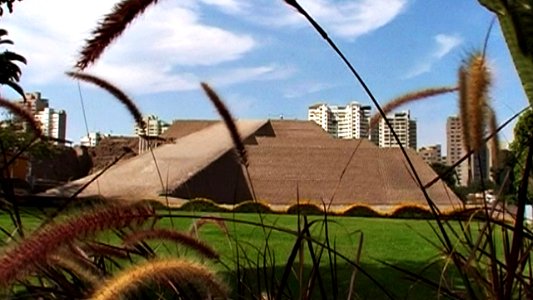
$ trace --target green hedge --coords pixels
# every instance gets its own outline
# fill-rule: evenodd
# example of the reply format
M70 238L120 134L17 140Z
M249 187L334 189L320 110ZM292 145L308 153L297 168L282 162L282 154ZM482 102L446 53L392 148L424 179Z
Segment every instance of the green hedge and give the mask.
M234 212L245 213L274 213L274 211L266 204L258 202L250 201L246 201L241 203L234 207L232 211Z
M418 219L430 219L434 218L433 214L429 210L419 206L413 205L406 205L400 207L393 211L393 213L389 216L393 218Z
M232 209L228 209L211 200L203 198L196 198L185 202L180 208L170 208L173 210L203 212L225 212L248 213L261 213L270 214L281 213L271 209L268 204L259 202L247 201L241 203L237 205ZM384 217L410 219L433 219L434 217L429 209L416 205L407 204L396 208L392 213L388 214L381 213L366 205L360 204L356 204L336 215L356 217ZM485 220L485 214L478 208L470 208L451 211L441 216L443 219L460 220L467 220L471 219L480 220ZM302 204L295 204L289 207L285 213L289 214L316 215L323 215L324 211L319 206L308 203ZM141 200L157 210L169 209L165 204L155 200ZM78 205L83 207L96 205L100 202L98 198L90 201L82 202L74 206L78 209Z
M182 205L178 210L185 211L208 212L229 212L230 210L225 208L218 205L214 202L207 199L198 198L190 200Z
M322 209L317 206L313 204L294 204L288 208L287 213L290 214L312 215L323 215L324 213Z
M484 212L482 208L468 208L466 209L460 209L449 212L445 215L445 218L455 220L461 220L465 221L472 220L486 220L485 212Z
M354 205L343 212L341 215L346 216L367 217L383 217L383 215L371 208L365 205Z
M164 210L162 209L168 210L168 208L165 204L160 202L160 201L149 199L144 199L146 200L141 200L141 202L146 204L153 208L155 210Z

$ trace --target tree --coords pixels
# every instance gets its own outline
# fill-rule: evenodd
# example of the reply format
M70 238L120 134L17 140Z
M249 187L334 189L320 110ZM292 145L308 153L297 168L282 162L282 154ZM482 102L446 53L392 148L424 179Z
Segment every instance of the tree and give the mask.
M531 105L533 105L533 5L531 5L531 0L516 0L512 1L506 0L479 0L477 1L491 11L495 13L499 20L500 27L506 40L508 48L512 56L514 64L521 80L525 93Z
M21 70L17 64L17 61L21 63L26 64L26 59L22 56L16 53L6 50L2 53L0 53L0 85L7 85L18 93L24 98L24 92L22 88L18 83L20 79L21 74ZM8 33L5 29L0 29L0 45L7 44L13 44L12 40L3 39Z
M510 144L510 148L514 161L514 180L513 184L517 191L522 177L523 177L525 162L527 154L527 150L529 145L533 139L533 109L530 108L523 113L518 120L514 128L514 141ZM530 183L528 189L529 199L533 198L533 173L530 172L529 177L529 181Z
M431 166L435 172L436 173L440 176L441 176L441 180L443 180L449 187L453 189L456 185L456 178L457 176L455 170L448 172L449 167L441 163L432 163Z

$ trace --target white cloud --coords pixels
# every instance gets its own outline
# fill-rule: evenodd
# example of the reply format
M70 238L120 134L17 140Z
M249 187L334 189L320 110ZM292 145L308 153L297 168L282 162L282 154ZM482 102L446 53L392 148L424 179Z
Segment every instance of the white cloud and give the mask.
M207 78L208 81L217 86L225 86L241 82L250 81L260 81L286 79L294 73L294 69L291 67L283 67L275 65L264 66L245 68L239 68L219 71L213 76Z
M404 78L407 79L413 78L423 74L427 73L431 70L433 63L432 61L426 60L425 61L417 63L412 69L408 71Z
M115 82L120 86L137 86L138 89L148 81L156 84L146 89L157 91L175 88L181 89L188 87L189 75L176 75L176 69L182 66L214 65L239 59L255 48L256 43L253 37L232 32L202 23L193 3L189 0L184 4L171 1L161 3L150 8L126 30L124 34L107 49L98 63L87 70L96 73L106 70L105 77ZM86 2L63 0L40 1L36 0L25 0L18 5L16 14L8 15L1 27L9 29L9 37L15 41L13 50L27 57L29 65L23 68L23 81L25 85L50 83L65 80L63 73L73 65L78 51L91 31L104 14L110 11L114 3L101 0ZM233 1L221 1L207 0L213 4L226 5Z
M374 31L384 26L392 21L407 8L408 0L372 0L350 1L316 0L301 0L299 2L303 8L325 28L333 34L343 38L354 39L360 36ZM250 13L250 18L272 27L297 26L307 25L303 17L286 4L275 6L268 3L268 9L262 8L266 5L253 7Z
M291 87L284 91L284 97L289 98L296 98L319 92L325 90L330 89L335 87L335 85L330 83L318 82L305 82L303 83L291 85Z
M227 103L225 103L233 116L237 118L248 115L255 105L255 103L259 101L256 98L247 96L239 93L234 93L223 97Z
M199 0L202 2L206 4L215 6L228 13L233 13L231 14L239 13L243 12L244 8L248 6L248 2L244 1L234 0Z
M215 74L204 77L200 77L193 73L173 73L170 68L166 67L160 63L138 62L123 66L114 64L98 64L88 72L92 74L106 79L125 91L137 94L145 94L161 92L178 91L186 91L198 89L200 81L205 81L217 87L223 87L245 82L256 81L263 81L285 79L289 77L294 73L294 69L290 67L282 67L274 65L244 68L228 68L221 70L217 70Z
M130 64L126 66L114 65L99 65L92 69L90 73L108 80L121 89L129 93L144 94L173 91L183 91L197 89L200 81L194 74L188 73L172 74L169 70L161 69L158 65L148 64L140 64Z
M404 10L407 4L407 0L371 0L335 2L324 0L305 0L300 4L304 7L308 7L310 13L315 16L318 20L323 20L326 26L331 27L333 32L342 37L350 38L354 38L373 31L385 25L390 22Z
M443 58L449 53L456 48L461 45L463 41L461 37L457 35L438 34L434 37L435 45L436 43L434 50L427 57L420 60L414 66L411 70L409 70L404 78L409 79L430 72L434 64Z
M437 48L433 54L433 56L439 59L443 57L462 43L462 38L457 35L451 35L439 34L434 37L438 47Z

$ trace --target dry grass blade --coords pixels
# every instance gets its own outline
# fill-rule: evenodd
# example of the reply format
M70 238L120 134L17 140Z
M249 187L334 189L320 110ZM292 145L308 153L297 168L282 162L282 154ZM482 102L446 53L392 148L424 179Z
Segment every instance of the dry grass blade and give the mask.
M106 48L117 38L123 33L126 28L134 19L142 14L147 8L149 6L158 2L157 0L124 0L115 5L111 13L107 14L99 24L97 28L92 31L92 37L86 41L85 45L80 52L80 57L76 63L75 67L81 70L83 70L98 59Z
M421 100L427 98L457 91L459 89L456 87L437 87L435 88L429 88L420 90L405 94L394 99L382 106L383 113L387 114L401 106L410 102ZM381 118L381 113L377 113L370 119L370 127L375 128Z
M33 269L36 264L45 263L48 257L56 251L61 246L81 238L93 235L104 230L119 228L134 224L138 224L143 222L154 215L154 211L150 206L136 204L127 206L120 205L105 207L73 217L61 223L50 225L39 230L32 235L4 253L0 259L0 285L5 286L9 285L14 281L21 278L24 274Z
M229 131L235 147L237 151L243 165L247 165L248 163L246 150L235 123L229 111L226 106L221 99L213 89L206 83L202 82L201 85L204 91L208 97L214 105L218 112L221 116Z
M101 78L86 73L78 72L67 72L66 74L71 77L94 84L107 91L125 105L128 110L135 120L137 124L140 128L146 128L140 111L132 99L129 98L125 93L115 86L109 82Z
M491 82L491 77L484 58L481 53L473 53L468 61L467 78L467 87L466 91L467 95L467 101L466 105L468 124L468 130L469 136L464 138L470 138L472 149L477 150L481 148L483 139L485 125L484 122L484 111L487 105L488 90Z
M37 137L42 138L43 136L42 129L41 131L40 125L30 113L26 110L12 102L0 97L0 107L2 107L8 110L19 117L26 121L29 126L36 136Z
M184 245L194 250L208 258L213 259L218 259L219 255L213 248L199 240L193 237L188 234L179 232L175 230L163 229L152 229L148 230L137 231L130 235L126 236L123 242L124 245L131 245L151 239L167 240L175 242L180 245Z
M215 219L209 216L203 216L193 222L189 230L189 234L198 237L198 232L200 228L207 224L212 224L216 226L222 230L226 235L229 235L229 232L225 222L223 220Z
M112 278L101 287L92 295L91 299L95 300L122 299L124 296L133 292L143 284L147 282L157 282L164 283L168 281L179 289L188 289L193 288L196 295L204 299L217 299L215 298L227 299L228 289L215 275L211 270L202 265L183 260L169 260L150 261L146 263L137 265L125 270L121 273Z

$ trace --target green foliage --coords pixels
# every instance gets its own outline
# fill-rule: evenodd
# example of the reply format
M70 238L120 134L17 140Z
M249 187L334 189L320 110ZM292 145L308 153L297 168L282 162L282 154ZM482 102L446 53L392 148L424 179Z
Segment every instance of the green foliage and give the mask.
M15 126L9 125L6 127L0 127L0 142L1 144L0 153L6 153L11 154L23 151L26 155L30 155L34 158L47 158L52 156L56 151L56 147L52 144L43 141L35 140L34 136L32 133L16 130Z
M18 83L20 79L21 74L21 70L17 63L21 63L26 64L26 59L22 56L16 53L6 50L0 54L0 85L7 85L18 93L24 98L24 92L22 88ZM0 28L0 45L5 44L13 44L13 42L2 38L8 34L6 30ZM0 11L1 13L1 6Z
M496 14L498 19L516 68L529 101L533 106L533 6L530 0L478 0L482 5Z
M210 200L202 198L197 198L189 201L182 205L179 209L180 210L185 211L208 212L225 212L229 211L229 210L218 205L214 202Z
M383 217L380 213L369 207L365 205L353 205L342 213L343 216L367 217Z
M431 166L433 169L450 188L452 188L456 186L456 177L457 179L456 171L454 170L448 172L448 166L445 165L441 163L432 163Z
M0 16L2 16L4 11L4 10L3 6L7 7L8 10L11 14L13 11L13 3L17 0L0 0ZM23 0L19 0L17 1L21 1Z
M519 118L514 128L514 139L510 146L511 153L510 164L512 164L514 170L513 175L513 185L515 190L518 190L521 178L523 177L525 162L527 154L527 149L533 138L533 109L528 109ZM533 199L533 187L530 183L528 190L529 198ZM533 179L533 173L529 173L530 181Z
M292 214L311 215L323 215L324 213L321 208L313 204L312 204L306 203L308 204L295 204L291 206L287 209L287 214Z
M433 219L434 217L432 213L427 209L419 206L413 205L404 205L394 210L390 216L390 217L394 218L411 219Z
M272 209L266 204L252 201L247 201L241 203L234 207L232 211L234 212L245 213L274 213Z

